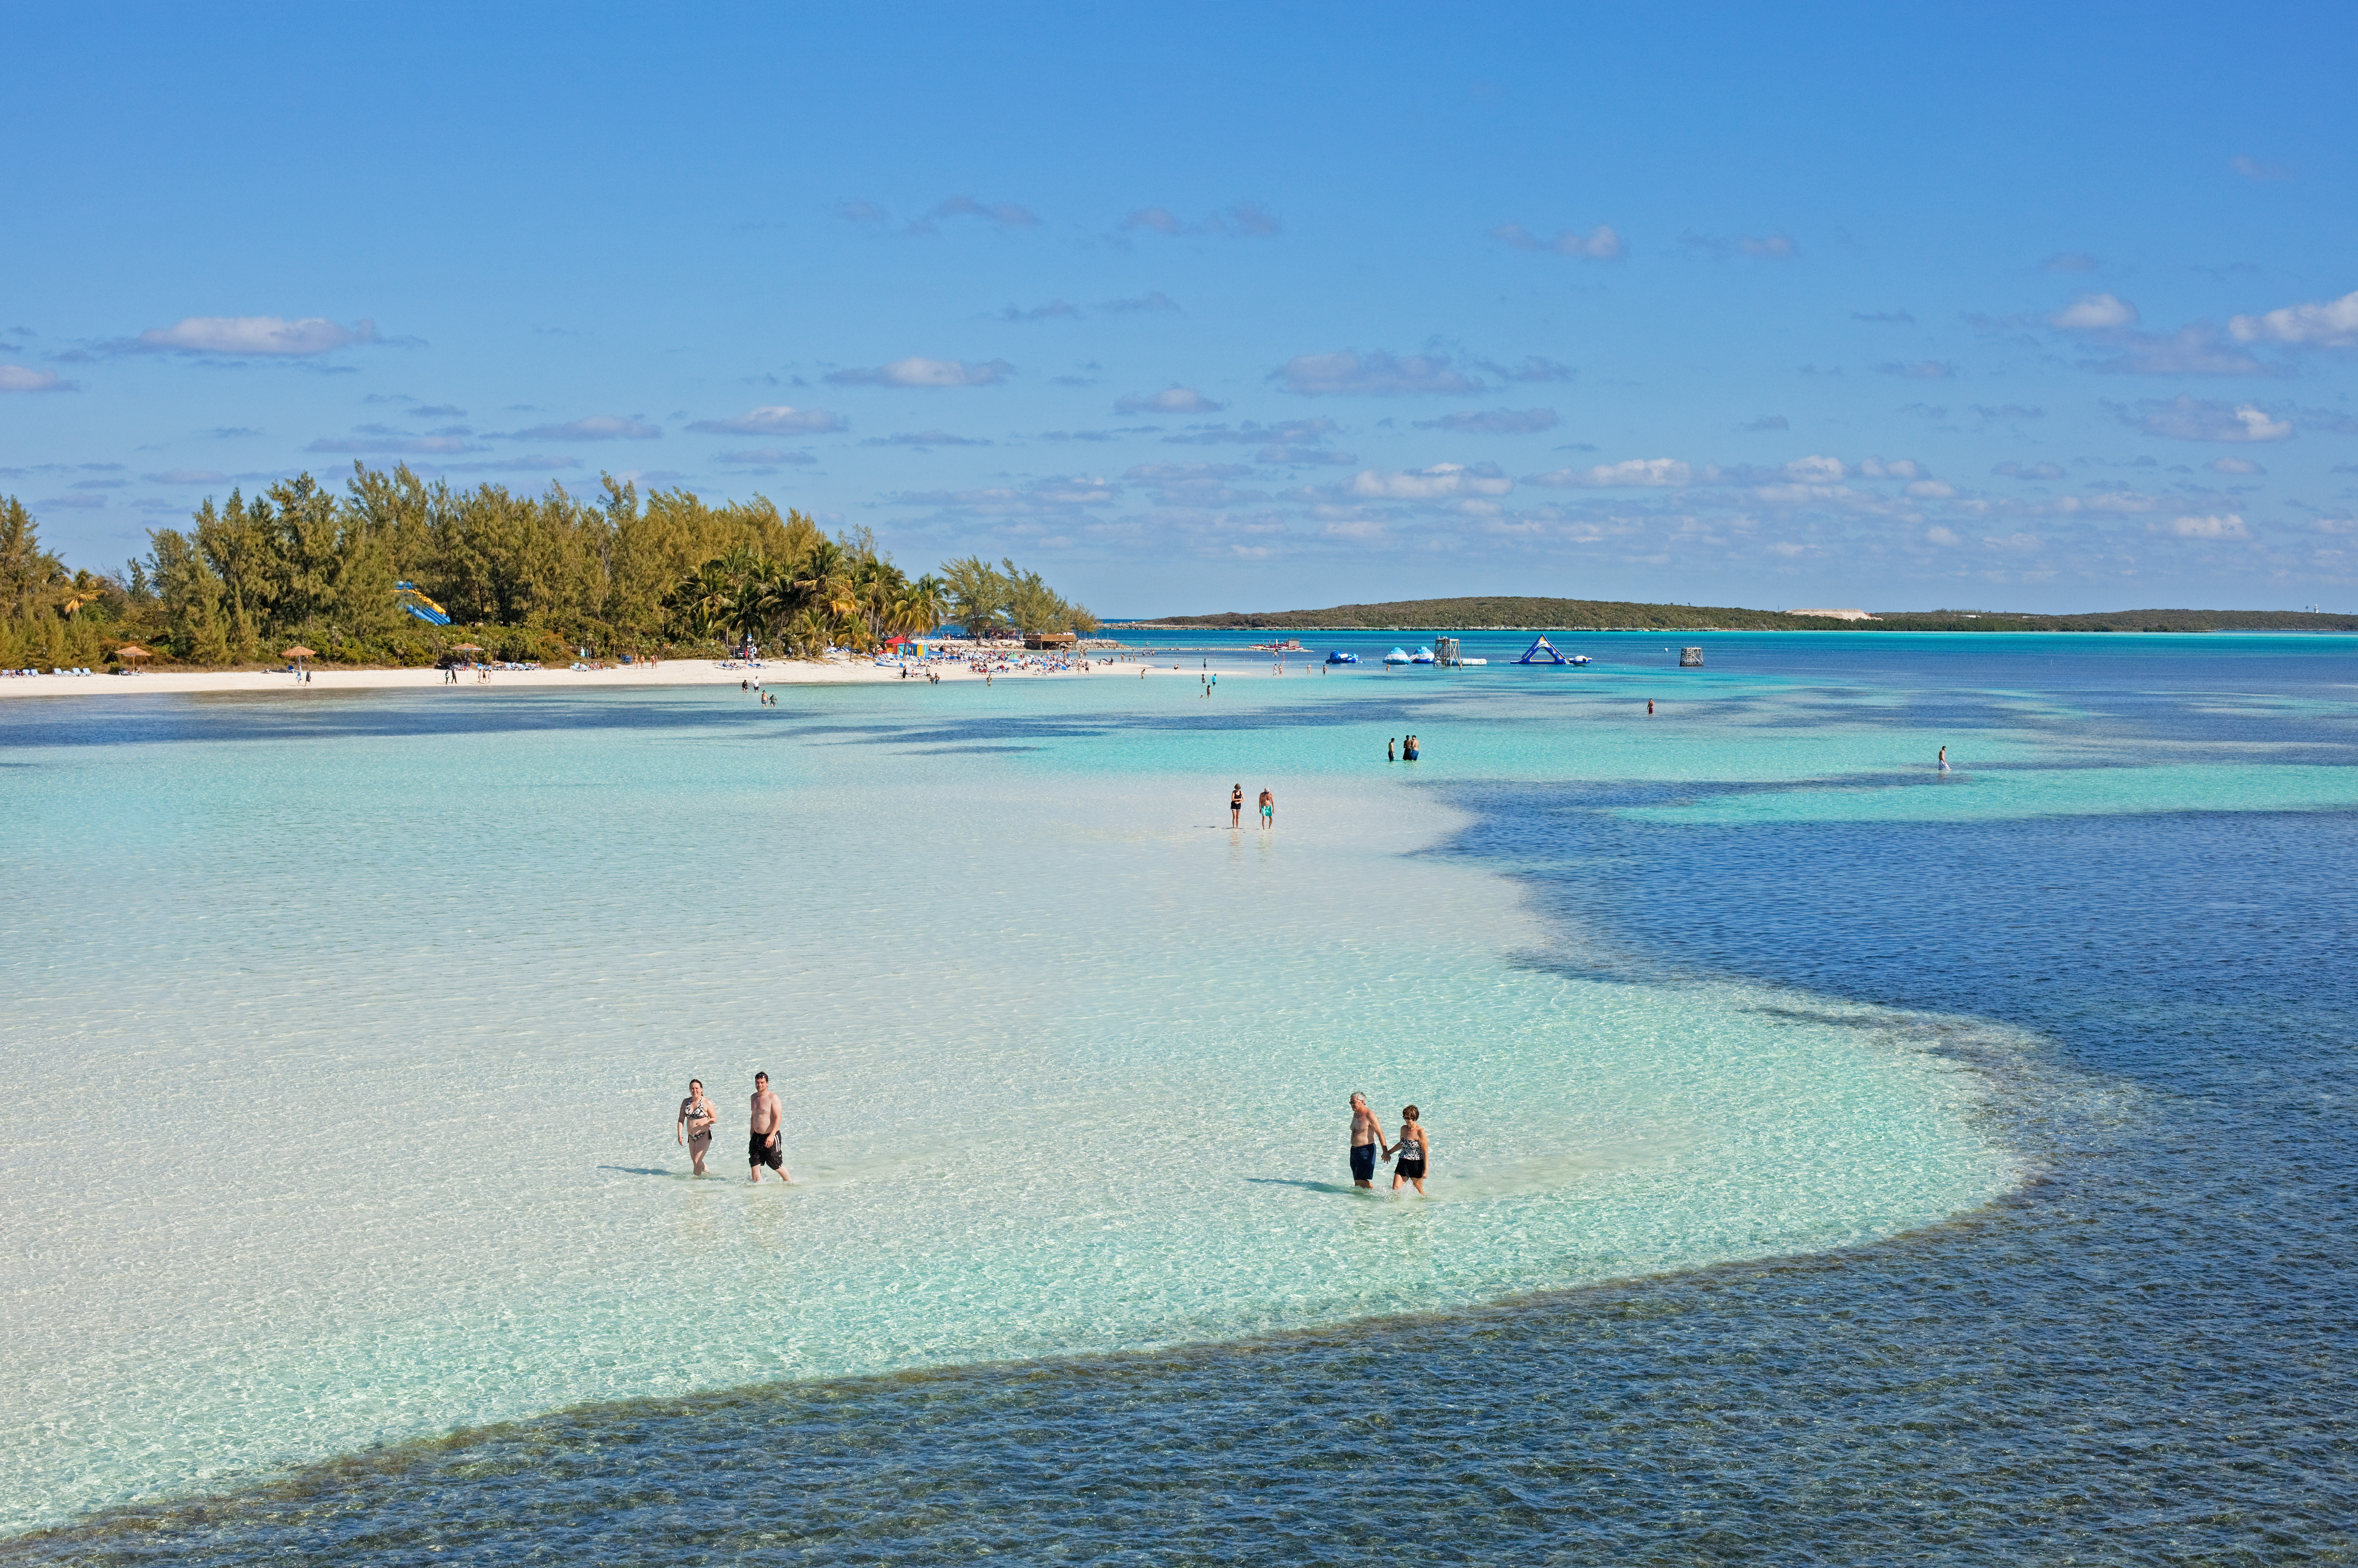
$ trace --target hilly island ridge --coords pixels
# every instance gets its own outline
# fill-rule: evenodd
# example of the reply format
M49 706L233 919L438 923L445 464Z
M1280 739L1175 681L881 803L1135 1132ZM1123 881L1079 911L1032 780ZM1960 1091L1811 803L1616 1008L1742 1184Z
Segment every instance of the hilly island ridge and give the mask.
M2358 614L2266 611L2149 609L2056 615L1993 611L1791 611L1711 606L1527 597L1476 597L1339 605L1324 609L1158 617L1107 622L1122 630L1419 631L1431 630L1604 631L1844 631L2180 633L2238 631L2358 632Z

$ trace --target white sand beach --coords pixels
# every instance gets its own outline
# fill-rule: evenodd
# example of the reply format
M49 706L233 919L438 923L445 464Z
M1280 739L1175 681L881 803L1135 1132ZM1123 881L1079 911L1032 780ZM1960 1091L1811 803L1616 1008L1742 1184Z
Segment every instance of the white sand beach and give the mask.
M864 656L839 655L819 660L767 659L756 664L694 658L575 668L552 665L531 670L460 668L457 686L473 688L579 689L587 687L724 685L757 680L763 687L895 681L904 678L899 665L879 666ZM0 697L268 691L293 688L297 678L282 667L261 671L163 670L117 676L42 674L0 677ZM1101 652L1084 661L1001 648L973 657L989 665L991 678L1071 679L1178 673L1176 665L1141 665L1133 654ZM308 670L308 689L315 691L449 686L439 668L347 668L313 666ZM982 681L986 675L963 657L909 663L905 679L919 680L929 671L944 681Z

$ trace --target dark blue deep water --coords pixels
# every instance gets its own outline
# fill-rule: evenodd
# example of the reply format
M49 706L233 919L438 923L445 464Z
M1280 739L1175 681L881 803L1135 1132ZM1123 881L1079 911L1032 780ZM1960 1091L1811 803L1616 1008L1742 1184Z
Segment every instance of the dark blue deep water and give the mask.
M1510 866L1549 911L1603 936L1563 961L1606 973L1744 975L1844 999L2002 1020L2053 1043L2038 1062L1995 1063L2002 1134L2033 1154L2039 1178L1992 1207L1863 1249L1631 1281L1444 1318L1382 1322L1245 1345L767 1388L586 1410L317 1465L262 1489L105 1517L0 1546L5 1563L2057 1563L2279 1564L2358 1562L2358 1139L2351 1125L2358 1009L2358 814L2175 813L1973 823L1650 826L1608 815L1612 804L1667 797L1659 785L1567 803L1447 783L1476 822L1446 852ZM1919 697L1970 723L1980 683L2046 692L2072 726L2225 760L2263 731L2298 761L2351 762L2346 659L2261 662L2235 672L2233 688L2320 704L2308 718L2210 717L2170 691L2226 679L2126 651L2101 670L2041 666L1918 683Z

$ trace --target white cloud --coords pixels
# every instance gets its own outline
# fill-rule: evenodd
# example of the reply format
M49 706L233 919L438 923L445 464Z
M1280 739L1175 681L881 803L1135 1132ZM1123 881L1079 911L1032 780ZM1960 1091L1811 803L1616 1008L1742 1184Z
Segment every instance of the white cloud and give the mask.
M1531 353L1520 364L1510 365L1489 359L1477 362L1477 367L1507 381L1520 383L1549 383L1571 381L1576 373L1574 368L1543 356Z
M1357 542L1373 541L1384 537L1388 531L1383 524L1373 520L1353 519L1327 522L1321 531L1327 537Z
M514 432L511 438L532 440L601 441L614 439L647 439L662 436L661 428L637 419L612 416L592 416L564 424L546 425Z
M2148 530L2154 534L2189 539L2245 539L2251 536L2242 518L2236 514L2183 515L2168 521L2148 524Z
M798 435L832 433L847 428L845 421L834 412L814 408L798 409L788 406L760 406L735 418L695 421L687 427L693 432L713 434L762 435Z
M1942 526L1934 526L1928 529L1925 535L1928 541L1936 545L1946 546L1953 546L1963 543L1959 535L1950 529Z
M352 345L381 341L373 321L363 319L350 329L321 317L293 319L267 316L188 318L170 327L146 330L135 340L112 346L136 351L233 355L310 356Z
M1501 409L1451 414L1433 420L1416 422L1416 428L1439 429L1458 432L1496 435L1531 434L1553 428L1560 421L1554 409L1542 407L1520 411Z
M2065 470L2058 464L2049 461L2029 465L2009 460L1995 465L1991 471L1994 475L2030 481L2050 481L2062 478Z
M2256 462L2239 458L2223 456L2214 460L2206 466L2213 471L2224 474L2246 476L2262 475L2267 471L2264 466Z
M1567 468L1532 476L1527 482L1548 486L1589 488L1658 487L1683 486L1692 482L1694 473L1689 462L1660 457L1653 460L1629 460L1617 463L1581 469Z
M758 449L722 452L716 455L716 461L741 465L805 465L813 463L817 460L808 452L786 450L773 448Z
M2358 347L2358 290L2333 301L2290 306L2257 315L2238 315L2230 319L2230 331L2240 341L2274 341L2293 344L2344 348Z
M1277 215L1256 201L1240 201L1198 223L1189 223L1165 207L1149 207L1131 211L1119 227L1120 232L1144 231L1170 237L1206 234L1230 238L1273 238L1282 232L1282 222Z
M1622 259L1626 252L1622 240L1609 225L1599 224L1585 236L1574 230L1563 230L1550 239L1531 232L1519 223L1508 222L1490 230L1490 236L1515 249L1529 252L1548 252L1583 259L1611 261Z
M1906 493L1912 498L1928 500L1952 499L1957 493L1954 488L1944 481L1928 479L1911 482L1906 488Z
M1334 420L1321 416L1306 419L1286 421L1267 427L1249 420L1238 428L1224 426L1200 427L1163 438L1170 444L1249 444L1268 443L1293 444L1323 441L1336 433L1338 428Z
M1883 460L1877 457L1870 457L1860 462L1857 471L1863 477L1914 481L1929 478L1928 470L1913 460Z
M872 369L863 368L840 370L828 374L825 379L835 384L867 384L910 388L943 388L998 384L1006 380L1015 368L1002 359L979 363L911 356Z
M357 438L320 438L308 444L305 449L311 452L355 455L449 455L485 449L466 437L454 435L409 436L375 427L376 432Z
M1010 202L981 203L970 196L957 195L943 200L910 226L913 232L929 232L938 222L946 219L963 217L976 218L1002 228L1037 227L1040 219L1022 206Z
M2066 308L2049 318L2050 326L2067 330L2100 330L2135 327L2140 319L2135 306L2109 293L2082 295Z
M1798 255L1798 247L1790 237L1780 231L1763 235L1727 237L1690 231L1680 235L1680 243L1690 250L1703 252L1723 260L1737 254L1764 259L1792 259Z
M15 364L0 364L0 392L20 392L30 393L72 391L80 389L73 384L63 380L53 371L37 370Z
M860 444L871 447L897 446L923 449L944 447L980 447L993 445L990 439L961 436L937 429L925 431L897 433L891 436L867 438Z
M1156 394L1126 395L1117 400L1113 409L1119 414L1176 415L1207 414L1219 411L1227 406L1211 400L1194 389L1174 384Z
M1389 472L1373 470L1362 470L1347 486L1347 493L1364 499L1427 501L1474 495L1491 496L1506 494L1513 489L1512 482L1493 468L1469 470L1462 465L1444 463L1419 470Z
M1824 483L1839 483L1845 476L1845 464L1833 457L1814 455L1790 461L1784 465L1785 472L1794 479L1807 482Z
M1363 356L1351 349L1329 353L1297 356L1271 375L1283 390L1302 395L1462 395L1484 391L1483 384L1452 369L1446 357L1420 355L1399 357L1379 350Z
M2241 443L2275 441L2289 438L2294 428L2288 420L2275 419L2255 406L2247 404L2234 406L2182 395L2169 401L2147 400L2139 404L2136 412L2115 407L2119 418L2148 433L2178 439Z

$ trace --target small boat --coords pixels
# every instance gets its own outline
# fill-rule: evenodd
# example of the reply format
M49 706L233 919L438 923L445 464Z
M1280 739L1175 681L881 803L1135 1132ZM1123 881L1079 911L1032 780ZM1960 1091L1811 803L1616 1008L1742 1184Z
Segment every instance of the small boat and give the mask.
M1435 663L1435 656L1431 647L1421 647L1409 662L1415 665L1432 665Z
M1357 665L1359 661L1357 654L1338 651L1331 651L1324 663L1332 665Z
M1459 665L1466 666L1485 666L1488 662L1486 657L1466 657L1457 661Z
M1412 659L1404 649L1396 645L1391 651L1385 655L1382 662L1388 666L1410 664Z
M1574 654L1570 656L1567 662L1574 665L1587 665L1594 662L1590 655L1583 654Z

